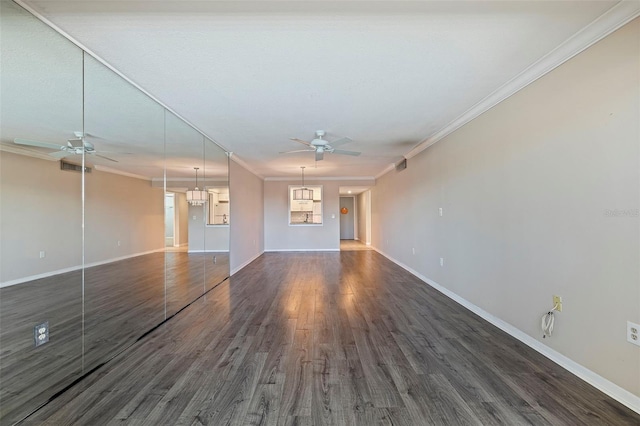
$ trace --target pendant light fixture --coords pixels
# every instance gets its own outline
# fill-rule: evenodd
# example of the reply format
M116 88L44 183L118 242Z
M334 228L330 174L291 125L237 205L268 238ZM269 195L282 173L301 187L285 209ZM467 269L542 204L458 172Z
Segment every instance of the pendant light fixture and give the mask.
M304 172L305 166L301 166L302 172L301 170L302 176L302 188L296 189L293 190L293 200L313 200L313 190L309 189L304 186Z
M186 192L187 202L193 206L202 206L208 200L208 195L207 191L203 191L199 190L198 185L198 173L199 167L194 167L196 174L196 185L194 190L190 190Z

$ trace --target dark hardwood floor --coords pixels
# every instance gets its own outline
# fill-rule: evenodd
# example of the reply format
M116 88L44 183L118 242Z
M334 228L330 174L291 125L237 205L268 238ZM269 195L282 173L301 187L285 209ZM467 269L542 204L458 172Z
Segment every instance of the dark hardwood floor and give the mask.
M84 275L84 307L82 293L82 271L73 271L0 289L0 425L9 425L19 420L84 374L108 360L133 343L146 332L226 278L229 272L228 254L216 254L217 263L213 263L211 254L188 254L184 252L159 252L88 268ZM50 342L35 349L33 341L33 326L47 320L50 327Z
M78 425L125 424L166 425L413 425L579 425L639 425L639 416L447 298L373 251L345 251L338 253L267 253L219 286L28 419L25 424Z

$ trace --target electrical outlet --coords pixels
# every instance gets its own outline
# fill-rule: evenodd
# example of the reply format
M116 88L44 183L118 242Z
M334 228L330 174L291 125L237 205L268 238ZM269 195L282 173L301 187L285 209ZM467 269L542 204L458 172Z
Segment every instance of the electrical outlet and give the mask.
M442 217L443 215L443 208L439 208L439 216Z
M443 267L444 265L444 258L440 258L440 266Z
M415 255L415 248L412 248L412 254Z
M121 246L121 242L119 239L117 242L117 246L120 247Z
M43 250L39 252L39 258L42 259L46 257L46 252Z
M640 346L640 325L627 321L627 341L635 345Z
M49 324L47 320L46 322L39 324L34 327L34 343L36 347L46 343L49 341Z
M561 312L562 312L562 297L560 296L554 295L553 298L553 306L554 306L556 311Z

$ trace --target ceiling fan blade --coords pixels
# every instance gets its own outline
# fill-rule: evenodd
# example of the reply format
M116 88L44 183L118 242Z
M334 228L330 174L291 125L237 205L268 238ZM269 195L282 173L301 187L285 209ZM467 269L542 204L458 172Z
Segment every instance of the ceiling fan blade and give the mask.
M318 161L323 160L324 152L324 151L317 150L315 153L315 160Z
M306 152L313 152L316 150L305 149L307 150L295 150L283 152L279 152L279 154L287 154L291 153Z
M343 150L339 150L337 149L332 151L333 153L338 154L345 155L358 156L362 153L361 152L349 151Z
M64 146L59 144L30 140L26 139L16 138L15 140L14 138L14 143L21 145L25 145L30 146L46 148L51 149L60 150L64 148Z
M64 151L59 151L57 152L53 152L48 155L56 158L64 158L75 154L74 152Z
M110 158L99 154L94 154L95 156L114 162L118 162L117 160L113 159Z
M332 147L336 147L339 146L352 142L352 139L351 139L347 137L343 137L341 138L336 140L329 143Z
M290 138L290 140L300 143L307 146L311 146L311 143L297 138Z

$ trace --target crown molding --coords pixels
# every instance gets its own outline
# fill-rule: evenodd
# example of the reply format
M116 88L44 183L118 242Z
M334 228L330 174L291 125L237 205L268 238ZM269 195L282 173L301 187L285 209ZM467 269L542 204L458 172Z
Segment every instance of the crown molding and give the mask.
M509 81L490 94L440 130L422 141L404 156L410 159L501 102L599 41L640 15L640 2L635 0L624 0L618 3L585 27ZM388 168L376 177L376 179L389 172L392 168Z
M262 180L265 180L265 177L257 172L236 154L237 153L231 152L227 152L229 159L237 164L254 175Z
M309 182L320 181L357 181L370 182L373 186L375 183L375 177L371 176L359 177L348 176L344 177L311 177L307 176L305 180ZM299 177L293 176L288 177L267 177L263 179L266 181L296 181L300 180Z
M4 144L0 144L0 151L8 152L14 154L26 156L43 160L55 162L59 161L59 158L52 157L45 153L33 150L26 148Z
M124 176L147 181L152 182L153 179L148 177L136 174L123 171L106 166L100 165L93 165L93 168L98 171L113 174Z
M381 177L387 173L395 169L395 164L391 163L393 164L389 164L388 166L375 176L375 180L379 179Z

